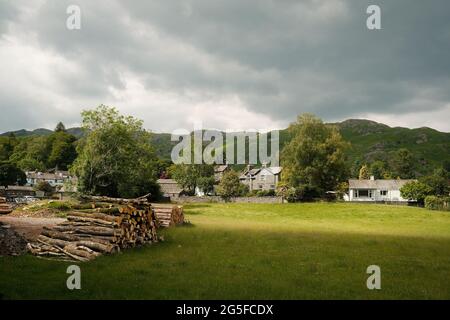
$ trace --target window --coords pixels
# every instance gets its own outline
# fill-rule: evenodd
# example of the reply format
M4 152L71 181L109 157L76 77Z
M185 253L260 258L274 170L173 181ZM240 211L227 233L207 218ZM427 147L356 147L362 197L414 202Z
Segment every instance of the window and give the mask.
M369 197L369 190L358 190L358 196L361 197Z
M381 190L380 193L381 196L387 196L387 190Z

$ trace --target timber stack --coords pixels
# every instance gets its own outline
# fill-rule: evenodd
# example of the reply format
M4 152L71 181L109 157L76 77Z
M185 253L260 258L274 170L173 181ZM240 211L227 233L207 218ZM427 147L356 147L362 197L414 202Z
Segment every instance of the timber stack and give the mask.
M159 227L169 227L182 224L184 223L184 214L182 206L162 204L152 204Z
M34 243L29 243L28 248L31 253L38 256L55 257L62 260L89 261L102 254L111 254L124 249L159 241L156 231L157 222L151 205L146 196L135 199L122 199L103 197L88 197L91 203L79 210L67 214L67 220L51 228L45 228Z
M13 210L12 206L10 206L7 202L6 198L2 197L0 197L0 214L7 214L12 212Z

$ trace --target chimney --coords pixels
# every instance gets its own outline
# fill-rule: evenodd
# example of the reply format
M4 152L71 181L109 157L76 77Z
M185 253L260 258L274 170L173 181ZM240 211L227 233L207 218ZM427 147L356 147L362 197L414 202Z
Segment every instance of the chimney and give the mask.
M371 182L372 181L376 180L375 179L373 175L371 176L370 177Z

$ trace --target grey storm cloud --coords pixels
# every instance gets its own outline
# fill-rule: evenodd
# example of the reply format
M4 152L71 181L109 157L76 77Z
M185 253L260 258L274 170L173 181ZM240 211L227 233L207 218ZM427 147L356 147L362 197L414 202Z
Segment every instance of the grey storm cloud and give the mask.
M277 127L288 125L301 112L312 112L329 121L369 115L395 125L418 126L426 125L449 131L450 105L450 19L450 2L445 0L421 1L362 1L340 0L272 1L266 0L190 1L88 1L42 0L32 4L22 1L0 1L0 72L0 107L3 115L0 120L0 131L39 126L51 126L61 119L72 125L79 122L79 110L103 103L113 104L125 111L144 119L147 127L157 130L170 130L186 125L195 116L202 117L206 125L221 127L237 122L242 126L252 126L259 122ZM371 3L381 6L382 30L371 31L366 28L366 9ZM81 6L82 30L70 31L65 27L67 17L66 9L71 3Z

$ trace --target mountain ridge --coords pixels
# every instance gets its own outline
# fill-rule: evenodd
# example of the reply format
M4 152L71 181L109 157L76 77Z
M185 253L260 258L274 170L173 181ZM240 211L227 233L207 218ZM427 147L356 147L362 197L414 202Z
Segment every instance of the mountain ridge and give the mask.
M426 127L415 128L395 127L391 127L385 124L366 119L348 119L341 122L327 124L337 126L343 138L351 144L351 148L346 153L350 163L357 165L360 163L370 163L377 160L385 161L398 149L405 148L411 151L424 172L428 172L442 164L443 160L450 160L450 133L442 132L432 128ZM152 138L152 142L158 156L163 159L170 160L170 156L172 148L177 142L171 142L171 134L167 133L153 133ZM51 134L53 131L43 128L39 128L34 130L27 130L23 129L15 131L6 132L0 135L1 136L6 136L13 133L18 137L25 137ZM281 148L291 140L286 128L280 131L280 146ZM80 127L68 128L67 132L74 134L77 138L81 137L83 133Z

